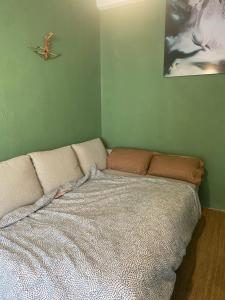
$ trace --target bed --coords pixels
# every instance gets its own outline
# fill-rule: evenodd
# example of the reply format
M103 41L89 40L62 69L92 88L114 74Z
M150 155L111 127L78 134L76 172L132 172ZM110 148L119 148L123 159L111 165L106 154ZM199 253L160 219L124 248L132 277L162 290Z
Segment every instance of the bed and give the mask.
M196 188L191 184L175 180L138 176L131 177L121 173L103 172L93 166L84 177L66 184L44 195L33 204L20 207L6 215L0 221L0 300L29 300L33 299L50 300L72 299L81 300L165 300L170 299L176 278L175 272L181 263L194 229L201 215L200 205Z

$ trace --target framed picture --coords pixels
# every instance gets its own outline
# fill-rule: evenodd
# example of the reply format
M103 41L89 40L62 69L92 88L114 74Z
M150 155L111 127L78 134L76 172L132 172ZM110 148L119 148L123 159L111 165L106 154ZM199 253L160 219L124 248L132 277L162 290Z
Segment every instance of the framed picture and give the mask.
M225 73L225 0L167 0L166 9L165 43L164 66L164 76L168 77L177 76L200 75Z

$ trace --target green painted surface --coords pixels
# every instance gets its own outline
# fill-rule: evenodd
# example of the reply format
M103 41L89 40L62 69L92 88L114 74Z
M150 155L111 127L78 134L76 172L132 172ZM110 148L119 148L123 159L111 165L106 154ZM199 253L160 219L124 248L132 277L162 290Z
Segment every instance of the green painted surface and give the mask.
M198 156L205 160L207 173L205 181L200 193L203 204L214 208L225 209L225 139L224 135L225 127L225 75L202 76L198 77L163 78L164 35L165 1L149 0L139 4L135 4L105 11L101 15L101 46L102 84L102 134L109 146L127 146L145 148L173 153Z
M6 0L0 2L0 35L1 39L0 48L0 161L35 150L49 149L99 136L101 131L100 102L99 21L99 15L94 0L41 0L37 1L25 0ZM32 45L42 45L43 35L52 30L57 35L53 45L54 51L62 54L61 58L45 62L37 55L32 52L28 47Z
M94 0L50 0L46 1L8 0L0 2L0 34L1 38L0 55L0 160L37 150L49 149L100 136L101 131L99 28L99 17ZM163 65L164 30L165 1L147 0L145 2L101 12L102 118L102 136L110 146L127 146L145 148L174 153L199 156L205 160L207 172L206 180L201 190L201 198L204 205L225 210L225 140L223 136L225 125L225 75L175 78L166 79L162 77ZM29 49L30 45L41 45L44 34L51 30L57 34L53 44L54 50L63 54L60 58L45 62Z

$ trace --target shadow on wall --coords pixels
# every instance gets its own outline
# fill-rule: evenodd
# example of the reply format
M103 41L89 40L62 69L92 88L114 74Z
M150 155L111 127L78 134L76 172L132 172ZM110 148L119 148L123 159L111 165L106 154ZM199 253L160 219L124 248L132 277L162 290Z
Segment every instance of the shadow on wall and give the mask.
M208 172L209 171L205 170L205 174L204 178L203 183L200 187L199 191L199 195L201 204L204 203L204 207L211 207L210 202L211 202L210 199L210 190L208 176Z

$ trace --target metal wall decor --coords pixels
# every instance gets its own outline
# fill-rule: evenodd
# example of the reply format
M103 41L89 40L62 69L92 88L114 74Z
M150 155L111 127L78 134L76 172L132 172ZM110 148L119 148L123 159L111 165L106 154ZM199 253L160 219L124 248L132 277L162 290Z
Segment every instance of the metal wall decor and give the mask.
M60 55L53 52L51 48L52 39L54 35L54 33L53 32L48 32L44 38L44 45L42 48L41 46L31 47L31 48L34 52L40 56L45 60L46 60L59 57Z

